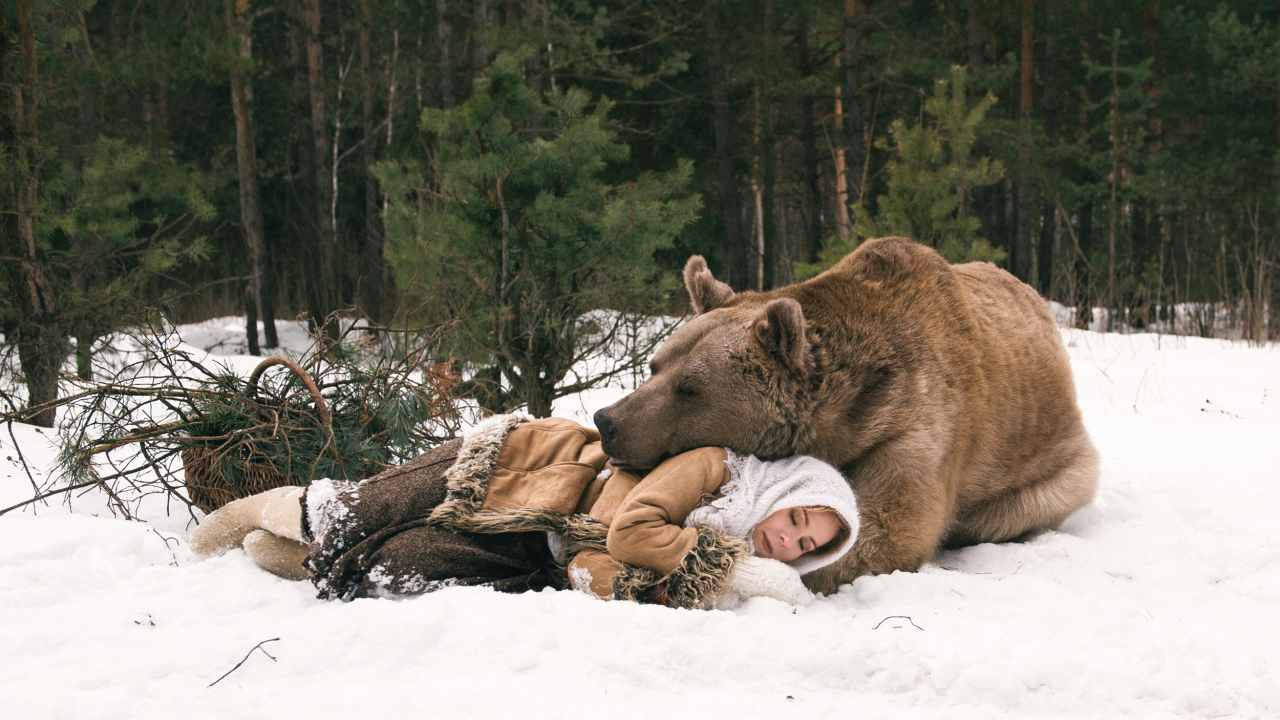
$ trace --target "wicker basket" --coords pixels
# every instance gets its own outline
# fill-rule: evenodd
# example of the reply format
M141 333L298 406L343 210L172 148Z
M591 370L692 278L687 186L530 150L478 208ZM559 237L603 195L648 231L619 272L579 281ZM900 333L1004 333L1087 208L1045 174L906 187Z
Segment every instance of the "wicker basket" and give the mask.
M182 450L186 491L191 502L207 514L229 502L278 487L290 485L304 485L310 480L291 474L282 474L269 465L245 461L239 482L229 483L212 473L212 466L219 454L214 450L196 447ZM250 392L256 392L257 381L266 369L275 365L284 365L298 376L313 398L322 425L332 432L332 415L315 382L303 368L289 358L274 356L265 359L256 367L249 380Z
M270 465L247 462L241 470L239 482L232 484L215 476L211 468L216 456L216 451L203 448L190 448L181 451L184 468L186 492L191 502L207 514L229 502L278 487L289 485L305 485L305 481L293 475L283 476Z

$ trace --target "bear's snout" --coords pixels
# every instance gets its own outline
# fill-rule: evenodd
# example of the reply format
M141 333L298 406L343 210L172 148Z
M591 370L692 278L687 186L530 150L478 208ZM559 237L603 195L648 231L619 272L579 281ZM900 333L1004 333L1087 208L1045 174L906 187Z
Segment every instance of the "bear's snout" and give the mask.
M606 409L600 409L594 414L593 419L597 429L600 432L603 446L607 453L608 447L617 439L618 429L608 414Z

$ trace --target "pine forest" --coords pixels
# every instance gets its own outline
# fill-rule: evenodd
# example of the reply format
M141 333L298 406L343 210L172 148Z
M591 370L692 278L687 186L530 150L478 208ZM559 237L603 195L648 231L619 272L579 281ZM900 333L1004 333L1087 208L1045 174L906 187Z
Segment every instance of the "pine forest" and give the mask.
M459 393L497 411L522 406L545 416L554 399L590 386L569 371L584 356L623 346L602 376L637 370L652 351L636 320L685 313L678 272L694 253L735 289L770 289L813 276L869 238L898 234L936 248L951 262L994 261L1063 307L1060 322L1115 332L1158 332L1273 343L1280 331L1272 311L1280 299L1280 3L1251 0L829 0L624 0L0 0L0 281L8 408L37 408L25 420L51 426L62 379L92 380L117 332L147 324L243 315L250 353L268 355L279 343L273 321L303 317L321 335L340 317L416 336L415 357L457 362Z

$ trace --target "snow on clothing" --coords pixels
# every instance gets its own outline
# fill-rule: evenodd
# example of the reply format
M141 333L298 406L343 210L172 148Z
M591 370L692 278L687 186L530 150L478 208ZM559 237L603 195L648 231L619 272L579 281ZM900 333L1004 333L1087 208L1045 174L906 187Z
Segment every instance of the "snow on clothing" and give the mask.
M702 448L670 458L642 478L612 466L601 449L598 432L561 418L531 421L525 415L506 415L489 419L457 440L361 483L318 481L309 487L303 504L305 530L315 541L307 562L322 598L420 592L444 585L487 583L511 591L570 585L603 598L643 600L663 581L667 603L678 607L710 607L728 586L736 560L750 553L745 536L721 518L724 508L701 512L702 521L682 525L688 515L722 488L773 487L759 482L734 484L725 448ZM838 481L848 499L805 503L837 507L856 535L857 515L846 483ZM567 568L557 566L547 545L548 533L570 561ZM836 560L848 545L817 560L822 564Z
M314 540L305 563L322 599L415 594L451 585L490 585L501 591L518 592L560 585L551 571L555 566L543 532L528 532L493 535L458 533L428 524L427 518L446 496L445 474L455 461L462 442L455 440L434 448L406 464L389 469L363 482L315 481L308 486L302 506L303 533Z

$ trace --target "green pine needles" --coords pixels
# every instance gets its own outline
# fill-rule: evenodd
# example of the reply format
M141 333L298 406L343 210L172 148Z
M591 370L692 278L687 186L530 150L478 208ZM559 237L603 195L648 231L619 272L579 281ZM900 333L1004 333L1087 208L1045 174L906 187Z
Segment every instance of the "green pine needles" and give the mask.
M994 184L1004 176L1003 163L988 157L972 158L976 135L995 99L990 93L973 103L967 95L967 68L955 65L949 78L935 81L933 96L924 101L923 112L932 121L909 125L901 119L892 122L889 136L877 140L877 147L892 151L892 159L886 164L888 193L878 197L878 212L874 218L859 203L851 205L854 237L847 241L835 240L823 251L817 264L797 264L794 275L797 281L811 277L828 268L857 247L859 239L898 235L936 248L949 262L1004 261L1006 253L979 236L980 220L968 213L973 189Z
M436 139L426 163L382 163L376 170L389 200L387 218L389 253L410 297L427 297L422 314L435 321L454 321L454 331L446 339L448 355L459 359L471 376L463 391L492 411L506 411L523 405L535 416L548 416L554 399L586 389L624 370L614 365L566 382L574 366L620 338L628 317L663 314L673 282L660 271L653 254L672 247L678 234L695 218L701 202L687 191L693 171L690 162L680 160L670 172L613 178L610 172L629 157L629 149L607 126L611 104L580 89L556 89L539 96L525 84L524 67L527 52L502 54L476 83L473 96L454 110L424 109L421 127ZM639 348L622 365L642 363L647 349Z
M225 367L209 367L178 346L177 337L162 331L120 339L120 345L136 342L127 362L111 381L83 383L80 391L59 400L67 419L60 429L59 473L31 501L84 487L99 486L110 496L113 506L126 517L134 517L139 502L148 495L165 493L181 504L191 503L207 512L227 501L279 485L301 485L318 478L356 480L372 476L388 466L400 464L456 434L459 422L452 394L457 381L448 364L427 361L426 349L439 343L439 332L421 334L411 349L382 354L387 329L345 325L344 333L316 330L314 349L296 362L286 358L266 359L248 376Z

